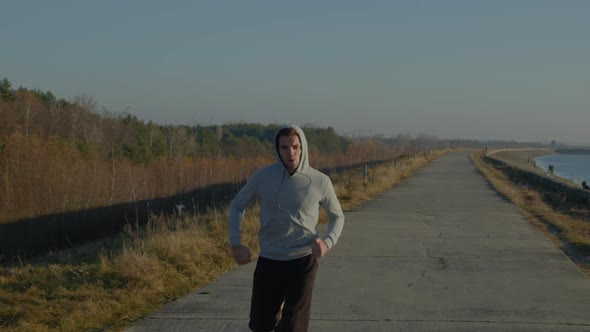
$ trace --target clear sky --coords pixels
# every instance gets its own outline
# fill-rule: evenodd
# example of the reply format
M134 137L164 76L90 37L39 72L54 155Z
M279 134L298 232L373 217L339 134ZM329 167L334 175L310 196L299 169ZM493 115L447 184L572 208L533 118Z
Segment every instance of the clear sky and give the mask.
M99 105L98 111L127 111L143 119L165 124L198 124L240 122L313 124L324 127L333 126L341 135L371 131L391 137L400 133L427 134L443 138L502 139L545 141L590 144L590 1L557 0L371 1L277 1L31 1L4 1L0 7L0 79L7 77L14 85L51 91L58 97L69 99L81 94L92 96Z

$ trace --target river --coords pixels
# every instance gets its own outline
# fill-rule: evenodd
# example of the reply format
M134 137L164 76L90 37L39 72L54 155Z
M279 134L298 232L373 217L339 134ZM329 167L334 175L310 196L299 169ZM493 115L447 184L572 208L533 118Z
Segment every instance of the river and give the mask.
M546 171L548 170L549 165L553 165L554 169L554 174L560 177L567 179L579 184L583 181L590 183L590 155L556 154L555 155L551 155L535 158L536 165Z

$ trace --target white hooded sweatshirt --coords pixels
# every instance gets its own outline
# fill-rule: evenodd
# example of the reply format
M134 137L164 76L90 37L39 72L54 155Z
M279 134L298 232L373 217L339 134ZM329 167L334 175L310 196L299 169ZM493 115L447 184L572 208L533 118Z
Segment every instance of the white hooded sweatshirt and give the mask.
M301 153L300 162L294 174L290 175L282 162L275 142L275 147L277 162L255 172L231 202L229 220L229 233L230 243L233 247L241 244L241 227L244 211L254 199L258 198L260 206L260 228L259 232L260 256L270 259L284 261L296 259L311 254L311 245L318 236L316 230L320 206L325 210L329 218L327 234L322 238L330 250L335 245L341 233L344 222L344 215L329 177L313 168L309 164L307 141L301 128L297 126L292 126L299 135L301 143Z

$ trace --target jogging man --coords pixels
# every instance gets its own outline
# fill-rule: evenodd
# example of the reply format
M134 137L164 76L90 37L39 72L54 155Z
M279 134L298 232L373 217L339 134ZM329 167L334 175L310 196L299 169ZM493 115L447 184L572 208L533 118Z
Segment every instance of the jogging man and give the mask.
M229 221L229 234L233 257L238 264L242 265L251 262L251 250L241 243L240 230L244 211L254 199L258 199L260 207L260 229L258 236L260 247L260 254L254 274L249 327L254 331L307 331L310 319L312 295L316 272L318 267L317 259L321 258L335 245L341 233L344 223L344 215L329 177L313 168L309 164L307 141L301 128L297 126L291 126L280 129L275 138L275 148L277 156L277 162L255 172L231 203ZM322 237L318 236L316 229L320 207L325 210L329 218L328 231Z

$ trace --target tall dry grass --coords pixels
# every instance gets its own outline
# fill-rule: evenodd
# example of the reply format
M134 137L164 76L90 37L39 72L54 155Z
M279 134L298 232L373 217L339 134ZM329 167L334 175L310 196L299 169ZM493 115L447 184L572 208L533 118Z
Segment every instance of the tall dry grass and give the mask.
M134 163L125 159L115 159L109 160L93 155L81 157L76 141L55 137L47 139L14 135L9 138L5 147L0 153L0 223L10 222L25 218L68 211L77 211L116 204L176 195L194 189L222 183L232 183L242 181L256 169L268 163L271 159L267 157L261 157L245 159L221 158L182 158L154 161L147 165Z
M153 311L176 298L208 283L236 266L230 255L227 224L228 210L213 210L204 215L179 213L172 215L152 216L147 225L134 230L130 228L112 243L66 251L19 267L0 267L0 329L8 331L48 331L121 330L132 321ZM422 154L399 161L369 168L367 178L363 178L361 169L330 174L344 209L349 209L398 183L444 152ZM257 254L258 209L247 209L243 227L243 241Z
M471 154L471 158L480 171L488 180L495 189L515 204L527 219L535 225L549 238L553 241L584 271L590 275L590 221L587 219L590 213L587 209L570 214L555 210L550 204L544 201L542 193L520 185L515 184L503 173L481 159L484 153L475 152Z

